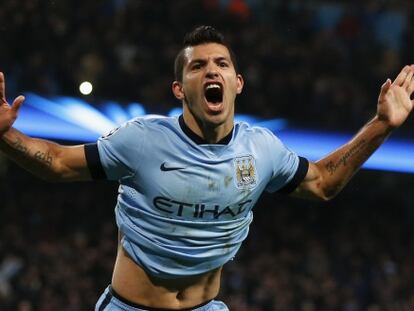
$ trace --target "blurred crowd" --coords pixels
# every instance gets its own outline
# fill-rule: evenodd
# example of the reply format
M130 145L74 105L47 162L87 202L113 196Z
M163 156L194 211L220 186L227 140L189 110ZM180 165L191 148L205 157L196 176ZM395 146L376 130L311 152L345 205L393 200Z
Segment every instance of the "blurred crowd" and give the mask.
M196 25L211 24L224 33L238 56L240 70L247 82L244 92L238 100L237 108L239 112L248 112L264 117L285 117L299 125L332 129L357 129L373 115L380 86L388 77L393 78L404 64L413 63L414 48L413 1L338 1L210 0L149 1L137 0L73 1L5 0L1 3L0 18L1 22L0 69L6 73L10 95L25 91L35 91L45 95L63 94L76 96L79 83L85 80L93 82L94 92L91 101L97 98L142 102L150 107L153 113L162 113L180 104L171 94L171 83L173 79L173 60L180 47L184 34Z
M413 176L373 171L361 171L344 191L335 199L327 203L309 202L275 195L265 194L254 209L255 217L248 238L235 258L225 266L219 298L223 300L235 311L414 311L414 212L409 195ZM52 184L38 180L9 162L4 161L0 178L1 196L0 219L0 311L71 311L92 310L97 299L110 281L116 252L117 234L113 212L117 189L117 184L107 182Z
M80 1L3 0L0 6L0 70L5 72L9 97L29 90L45 95L60 94L78 96L78 83L84 80L92 81L95 89L90 101L101 98L125 101L137 100L150 106L153 113L162 113L180 104L172 97L170 86L173 79L173 61L185 33L196 25L210 24L223 31L238 56L239 67L246 81L245 91L237 101L237 112L250 113L263 117L283 117L300 126L347 130L356 130L373 115L380 85L389 77L393 78L405 63L414 63L413 1L334 1L207 0L151 1L130 0ZM250 235L236 258L225 267L220 297L235 311L414 311L414 212L409 195L413 176L363 170L334 201L322 204L265 195L255 209L255 216ZM117 234L113 212L118 185L104 182L90 183L52 184L37 180L0 156L0 311L92 310L98 297L110 281L116 249ZM412 132L414 125L411 118L399 133Z

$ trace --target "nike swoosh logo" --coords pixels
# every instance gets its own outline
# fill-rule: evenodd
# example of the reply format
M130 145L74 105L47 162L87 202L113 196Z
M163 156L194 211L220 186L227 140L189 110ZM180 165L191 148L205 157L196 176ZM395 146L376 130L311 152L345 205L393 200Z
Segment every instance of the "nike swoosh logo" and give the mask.
M160 170L163 171L171 171L184 169L184 167L167 167L165 164L167 163L163 162L160 167Z

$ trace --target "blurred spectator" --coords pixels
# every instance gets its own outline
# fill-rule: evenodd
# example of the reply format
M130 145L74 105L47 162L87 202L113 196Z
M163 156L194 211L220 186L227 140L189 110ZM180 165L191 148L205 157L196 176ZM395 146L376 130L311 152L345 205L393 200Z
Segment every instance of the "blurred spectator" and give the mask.
M46 95L61 94L77 96L77 84L86 78L94 83L96 97L107 99L144 102L155 112L162 113L179 104L171 95L170 86L173 76L173 61L183 34L197 24L212 24L224 32L239 57L241 70L248 82L244 93L238 100L238 110L266 117L285 117L302 126L332 129L353 130L360 127L375 111L379 87L389 77L393 78L403 63L411 63L410 57L414 54L412 41L413 23L408 15L414 4L406 1L383 2L373 1L364 2L290 1L249 0L237 1L180 0L171 5L161 1L108 0L104 1L22 1L4 0L0 13L1 20L8 20L0 28L3 43L0 47L0 68L7 74L9 96L24 91L35 91ZM408 124L403 131L414 128L413 124Z
M413 310L414 269L412 263L414 256L414 214L410 197L406 195L410 191L412 176L363 170L336 199L327 203L315 203L265 194L255 208L255 216L250 235L234 260L225 266L220 296L232 310L242 311L297 310L316 310L320 311L343 310ZM0 310L91 310L98 296L110 281L117 240L117 235L113 214L117 184L101 182L95 183L49 184L38 180L10 163L8 170L0 179L2 198L0 212Z

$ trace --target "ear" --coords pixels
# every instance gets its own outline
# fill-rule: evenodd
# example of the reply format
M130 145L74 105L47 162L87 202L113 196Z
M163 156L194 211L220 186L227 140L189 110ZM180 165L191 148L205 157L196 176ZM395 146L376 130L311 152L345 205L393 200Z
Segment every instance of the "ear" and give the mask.
M182 83L177 81L174 81L172 84L172 91L175 97L180 100L184 100L185 96L183 89Z
M239 74L237 74L237 94L241 94L244 84L244 82L243 77Z

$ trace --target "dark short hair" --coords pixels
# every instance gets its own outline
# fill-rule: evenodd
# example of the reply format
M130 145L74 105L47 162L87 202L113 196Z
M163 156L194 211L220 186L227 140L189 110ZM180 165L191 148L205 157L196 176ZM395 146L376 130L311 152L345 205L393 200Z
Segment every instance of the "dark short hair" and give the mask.
M212 26L203 26L205 25L197 27L188 33L184 37L183 44L182 48L175 58L174 67L175 80L182 82L183 75L183 71L185 60L185 54L184 52L186 48L203 44L210 43L217 43L223 45L228 49L230 56L231 60L236 71L238 71L236 58L234 53L225 40L223 34L218 31Z

